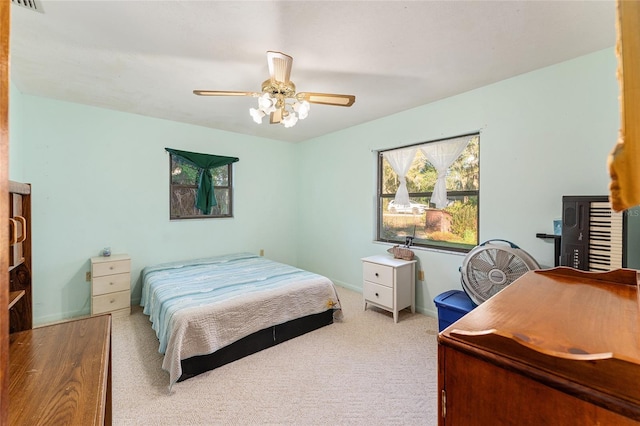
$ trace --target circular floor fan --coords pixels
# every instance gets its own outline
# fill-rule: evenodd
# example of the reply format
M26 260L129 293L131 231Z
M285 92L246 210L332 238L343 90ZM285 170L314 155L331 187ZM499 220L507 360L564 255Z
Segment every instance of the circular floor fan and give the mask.
M471 250L464 259L460 269L462 286L466 293L475 304L479 305L514 281L526 272L541 268L534 258L514 244L505 240L489 240ZM494 244L499 242L507 244Z

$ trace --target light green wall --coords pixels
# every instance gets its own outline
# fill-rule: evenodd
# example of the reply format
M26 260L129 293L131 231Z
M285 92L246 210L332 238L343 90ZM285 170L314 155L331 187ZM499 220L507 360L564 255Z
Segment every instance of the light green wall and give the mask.
M16 87L10 83L9 92L10 99L9 120L9 129L11 141L9 148L9 176L11 180L20 182L24 181L23 167L24 161L20 160L24 158L22 151L25 144L23 142L23 129L26 127L24 123L27 118L22 112L22 97Z
M296 212L288 206L295 202L295 154L293 144L245 136L199 127L31 96L22 95L20 114L31 119L23 128L19 144L22 155L23 180L32 184L34 322L42 323L89 313L90 306L90 286L85 280L85 273L90 269L89 258L98 254L103 247L111 246L113 253L128 253L132 256L133 300L140 301L139 275L142 267L162 262L239 251L259 252L261 248L269 258L293 264L297 262L295 241L291 238L297 222ZM234 219L169 221L169 157L164 147L237 157L241 160L234 164Z
M561 195L582 195L607 194L609 181L606 159L617 138L619 123L618 90L616 78L616 59L612 48L562 63L349 129L302 143L297 146L300 231L299 266L328 276L343 285L360 291L362 278L360 258L385 252L389 246L373 242L375 230L376 161L373 150L448 137L480 130L480 241L499 238L514 242L545 265L553 266L553 243L535 238L536 233L552 233L552 220L561 217ZM433 297L449 289L461 289L459 268L464 256L416 249L420 266L425 272L425 281L417 284L417 309L435 316Z
M266 256L326 275L342 286L361 291L361 257L385 252L389 245L373 242L375 230L375 150L446 137L479 130L481 134L480 241L499 237L515 242L545 265L553 265L553 244L534 237L537 232L552 232L552 220L561 216L561 195L606 194L609 180L605 161L616 139L619 125L618 88L615 77L616 59L612 48L299 144L290 144L13 93L11 99L12 122L11 143L20 145L11 160L21 172L14 179L33 183L34 313L36 324L89 312L89 285L83 278L89 267L88 258L110 245L114 253L128 252L133 258L134 302L140 298L139 272L144 266L164 261L243 250L266 249ZM240 157L235 166L235 219L169 222L168 218L168 158L163 148L167 147ZM416 249L426 281L417 283L417 309L435 316L434 297L444 291L461 287L459 269L464 255Z

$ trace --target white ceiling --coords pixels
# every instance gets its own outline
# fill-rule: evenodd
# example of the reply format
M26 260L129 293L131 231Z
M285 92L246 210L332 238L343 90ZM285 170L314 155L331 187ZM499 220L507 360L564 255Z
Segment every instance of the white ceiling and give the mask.
M19 92L290 142L301 141L386 116L572 58L615 45L615 3L611 1L243 1L93 1L38 0L43 14L12 4L11 57L11 79ZM292 128L253 122L247 110L258 102L250 97L201 97L191 94L194 89L245 91L260 91L261 82L268 78L266 50L281 51L294 57L291 79L299 91L355 94L357 102L349 108L313 104L308 118Z

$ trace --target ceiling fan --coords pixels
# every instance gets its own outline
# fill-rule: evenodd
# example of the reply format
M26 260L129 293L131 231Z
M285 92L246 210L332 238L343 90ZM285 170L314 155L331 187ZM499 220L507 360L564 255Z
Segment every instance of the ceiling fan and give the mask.
M193 93L200 96L249 96L258 98L258 108L250 108L250 114L256 123L261 123L264 116L270 114L270 124L282 123L285 127L292 127L299 120L307 117L311 104L318 104L349 107L355 102L355 96L351 95L305 92L296 93L295 84L290 80L290 76L293 58L280 52L268 51L267 58L270 77L262 83L261 92L220 91L204 90L194 90Z

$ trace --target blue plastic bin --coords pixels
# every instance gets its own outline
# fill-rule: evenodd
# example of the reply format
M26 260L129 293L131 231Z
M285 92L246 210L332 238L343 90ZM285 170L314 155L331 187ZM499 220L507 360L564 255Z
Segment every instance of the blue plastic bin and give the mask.
M439 332L443 331L447 327L455 322L476 307L476 306L467 295L464 291L456 290L450 290L439 295L434 298L434 302L438 310L438 318Z

